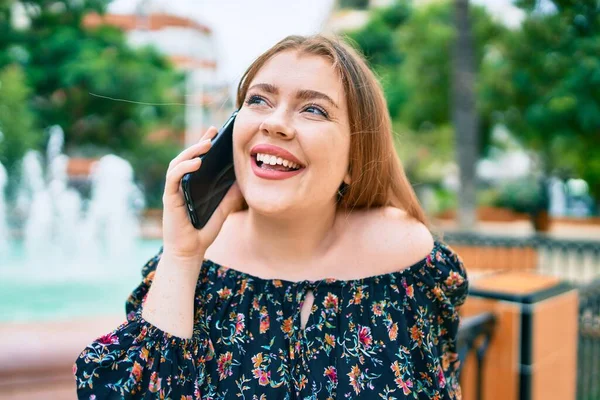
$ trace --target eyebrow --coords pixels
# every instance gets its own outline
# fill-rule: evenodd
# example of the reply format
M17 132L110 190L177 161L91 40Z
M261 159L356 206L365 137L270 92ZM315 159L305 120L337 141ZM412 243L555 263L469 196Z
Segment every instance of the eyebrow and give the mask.
M327 95L321 92L313 90L300 90L296 92L296 98L303 100L321 99L326 101L336 108L340 107ZM268 93L273 94L278 94L279 92L278 88L272 84L264 83L258 83L249 88L248 91L255 89L260 89Z

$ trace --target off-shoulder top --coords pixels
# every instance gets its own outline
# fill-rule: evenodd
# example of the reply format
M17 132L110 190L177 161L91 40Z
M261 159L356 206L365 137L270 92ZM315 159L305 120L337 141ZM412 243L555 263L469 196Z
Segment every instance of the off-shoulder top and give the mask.
M466 298L468 286L466 274L462 261L448 245L436 239L433 249L424 259L400 271L360 279L293 282L279 279L264 279L205 260L196 285L193 336L187 340L163 331L142 318L141 313L144 299L152 282L160 252L142 268L143 280L126 302L127 320L113 331L95 340L80 353L73 367L79 399L266 399L457 399L461 398L458 377L459 363L455 341L459 323L457 308ZM314 300L306 326L302 329L300 314L307 291L313 291Z

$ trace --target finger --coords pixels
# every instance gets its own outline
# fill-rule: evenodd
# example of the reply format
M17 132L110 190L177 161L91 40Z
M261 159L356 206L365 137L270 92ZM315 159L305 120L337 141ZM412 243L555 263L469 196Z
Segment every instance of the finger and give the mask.
M189 147L184 150L169 163L168 172L178 166L181 162L186 161L204 154L209 150L212 145L210 138L197 143Z
M216 135L218 133L218 129L216 127L212 126L208 128L208 129L203 135L200 141L208 139L213 139Z
M181 180L186 173L190 173L198 170L201 164L201 158L192 158L194 159L182 161L175 167L167 172L165 183L165 190L164 195L166 196L179 195L179 188Z

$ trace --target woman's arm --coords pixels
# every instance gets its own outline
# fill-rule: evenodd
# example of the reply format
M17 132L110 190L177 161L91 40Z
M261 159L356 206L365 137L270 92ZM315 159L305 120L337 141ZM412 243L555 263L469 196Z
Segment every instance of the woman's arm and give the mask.
M147 321L163 331L182 338L188 339L192 337L194 318L194 297L197 281L203 258L201 255L195 262L189 259L181 260L164 252L157 266L153 281L142 307L142 317Z

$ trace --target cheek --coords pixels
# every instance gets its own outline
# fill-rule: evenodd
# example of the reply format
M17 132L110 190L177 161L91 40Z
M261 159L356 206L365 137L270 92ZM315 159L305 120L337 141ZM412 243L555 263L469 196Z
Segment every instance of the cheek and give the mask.
M244 184L245 180L244 174L246 169L245 167L246 157L244 149L246 148L249 140L248 129L247 131L241 123L239 126L236 118L236 124L234 125L233 138L233 155L236 178L240 187Z
M256 123L246 116L242 109L236 118L233 131L233 141L234 161L236 164L242 161L245 156L244 152L248 149L248 145L257 129Z
M315 154L315 159L321 167L318 173L328 177L328 183L337 187L338 181L342 180L348 169L349 155L349 140L345 138L339 138L335 139L333 136L331 140L320 141L314 144L315 150L312 154ZM329 181L335 181L330 183Z

